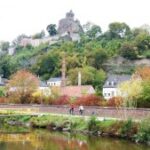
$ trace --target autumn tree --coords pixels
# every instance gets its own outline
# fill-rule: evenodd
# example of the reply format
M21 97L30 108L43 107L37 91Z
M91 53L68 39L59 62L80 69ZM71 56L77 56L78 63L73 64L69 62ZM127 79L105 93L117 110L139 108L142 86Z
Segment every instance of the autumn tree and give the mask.
M138 107L150 107L150 67L146 66L142 68L138 68L135 74L135 75L140 77L141 78L143 82L142 83L142 88L143 86L141 94L138 100Z
M138 76L143 80L150 80L150 67L146 66L145 67L139 68L137 70L135 74Z
M124 99L124 103L123 101L124 106L128 106L130 107L137 106L137 100L139 97L142 91L142 80L138 79L130 79L132 80L126 81L124 82L119 85L120 96L121 95Z
M124 112L124 116L126 120L127 118L127 112L126 107L137 107L137 99L139 98L142 91L142 81L139 79L134 79L132 80L126 81L120 84L119 87L119 91L122 98L123 96L123 102Z
M20 103L29 103L30 101L30 97L32 93L36 90L37 90L39 82L37 77L28 71L25 70L21 70L17 72L13 75L11 77L9 81L7 86L9 94L13 101Z

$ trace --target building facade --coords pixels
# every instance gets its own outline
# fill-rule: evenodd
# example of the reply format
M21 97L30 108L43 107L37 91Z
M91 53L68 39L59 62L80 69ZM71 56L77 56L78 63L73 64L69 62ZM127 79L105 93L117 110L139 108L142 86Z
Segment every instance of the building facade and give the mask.
M104 86L103 84L103 89L102 94L103 92L103 97L107 100L108 100L113 97L119 96L120 94L118 86L123 82L127 81L131 79L131 76L129 75L109 75L106 81L105 82Z
M61 77L54 77L56 78L51 78L47 81L47 85L51 87L52 86L61 86L62 81Z

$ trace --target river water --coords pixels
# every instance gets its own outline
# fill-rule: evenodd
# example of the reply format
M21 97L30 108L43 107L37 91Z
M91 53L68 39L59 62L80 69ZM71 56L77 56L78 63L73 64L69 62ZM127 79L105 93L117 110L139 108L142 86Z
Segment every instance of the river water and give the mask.
M79 134L60 133L56 132L50 132L47 130L32 130L31 132L27 133L0 133L0 150L150 150L150 147L144 145L136 144L132 143L128 141L110 138L99 137L95 137L91 136L91 137Z

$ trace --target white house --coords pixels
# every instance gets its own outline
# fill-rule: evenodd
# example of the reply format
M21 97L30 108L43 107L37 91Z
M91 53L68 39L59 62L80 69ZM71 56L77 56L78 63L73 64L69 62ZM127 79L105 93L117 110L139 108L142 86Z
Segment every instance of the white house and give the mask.
M7 81L7 79L3 78L2 79L2 75L0 75L0 85L1 87L6 85Z
M42 93L42 94L46 96L50 96L51 95L51 91L50 87L45 83L47 82L41 81L40 80L39 89Z
M51 78L47 81L47 85L50 86L61 86L62 79L60 78L62 77L54 77L56 78Z
M109 75L103 86L103 92L102 92L105 99L107 99L107 100L113 97L119 96L119 92L118 85L123 82L131 79L131 76L129 75Z

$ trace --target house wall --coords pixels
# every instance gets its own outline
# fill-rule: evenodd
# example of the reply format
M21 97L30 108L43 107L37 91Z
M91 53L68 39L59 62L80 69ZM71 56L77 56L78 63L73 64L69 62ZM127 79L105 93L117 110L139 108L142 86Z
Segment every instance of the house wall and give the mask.
M47 84L49 86L61 86L61 81L51 82L48 81Z
M48 87L39 87L39 90L44 94L42 95L49 96L51 95L51 89Z
M107 100L113 97L118 96L118 92L119 93L117 88L103 88L103 95L106 100Z

